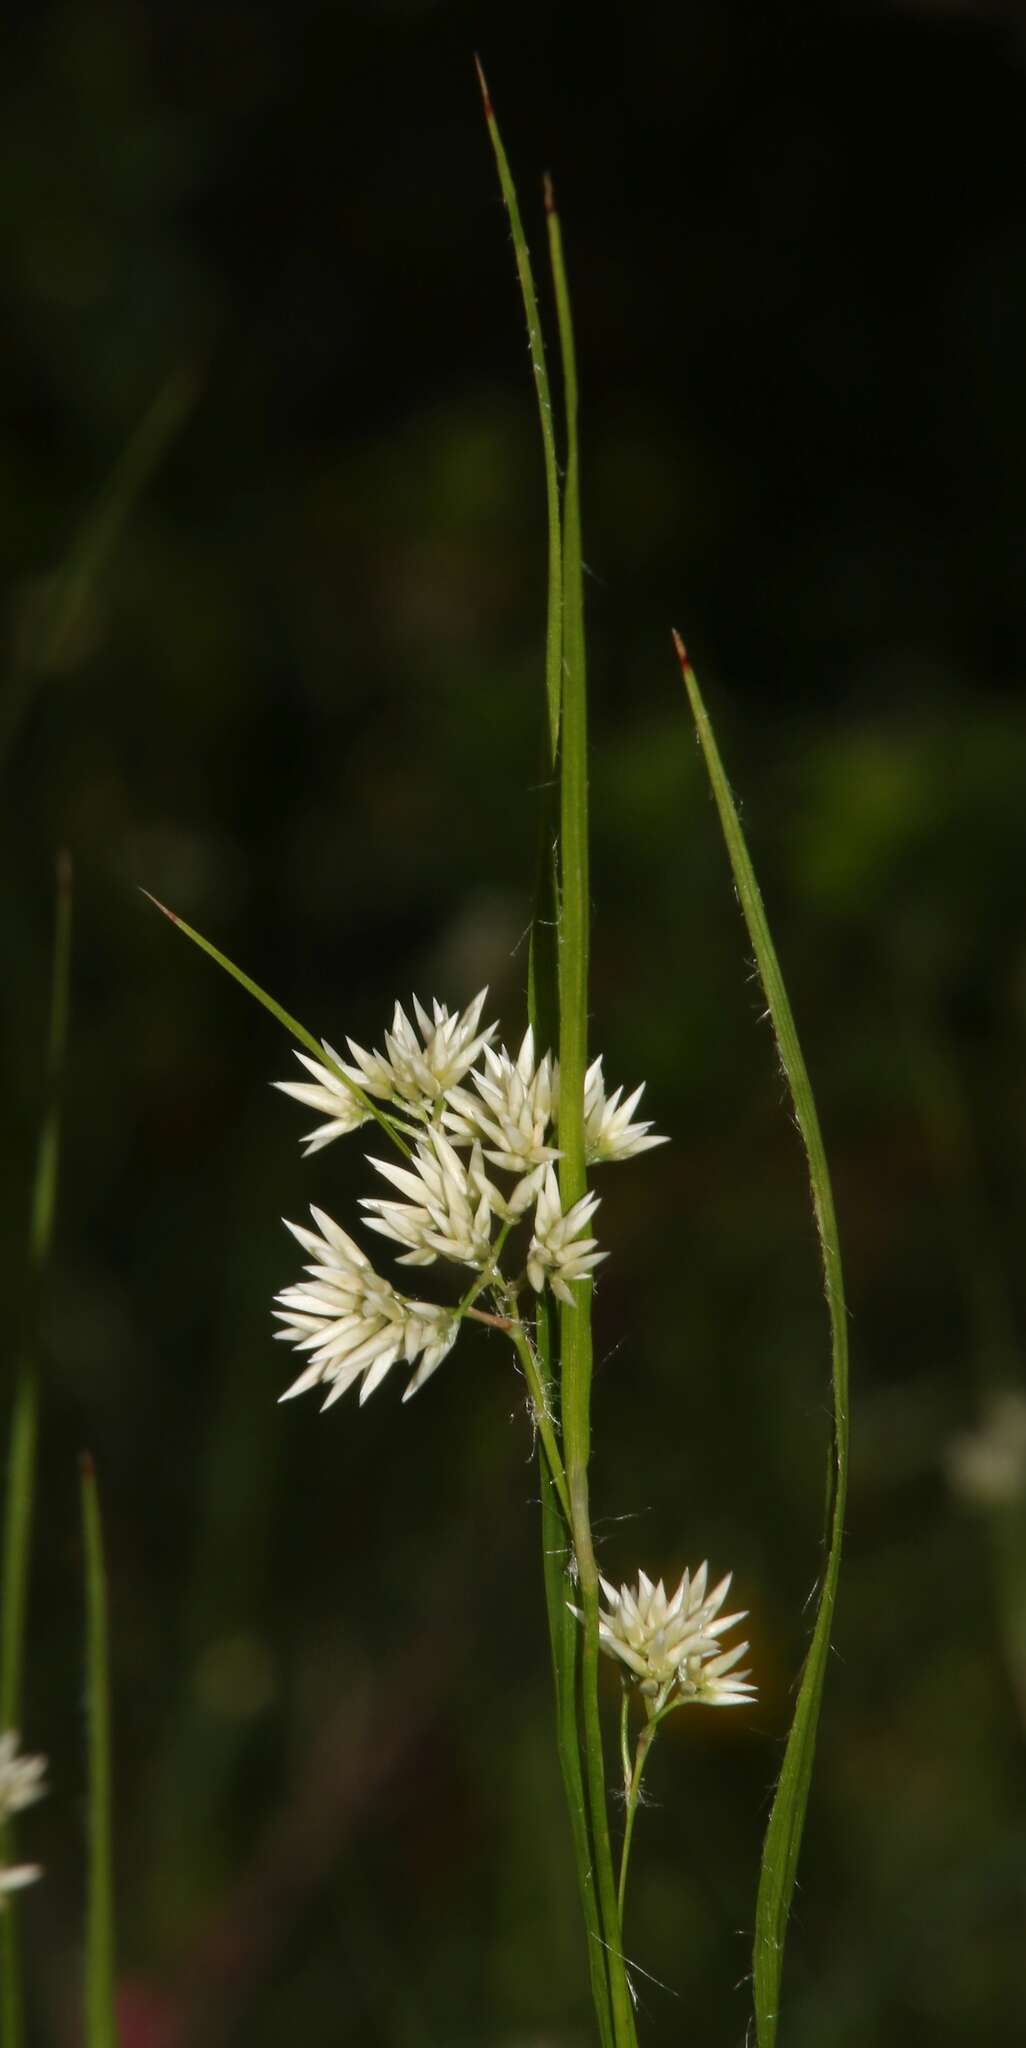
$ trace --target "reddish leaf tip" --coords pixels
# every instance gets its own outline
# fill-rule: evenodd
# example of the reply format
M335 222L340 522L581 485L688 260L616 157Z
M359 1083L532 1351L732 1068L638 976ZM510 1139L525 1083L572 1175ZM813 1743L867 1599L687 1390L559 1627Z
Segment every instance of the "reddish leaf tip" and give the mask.
M672 629L672 638L675 650L682 672L686 673L690 671L691 666L685 645L680 634L676 629Z
M553 181L547 170L543 175L543 197L546 214L551 215L556 213L557 209Z
M87 1450L82 1450L79 1454L79 1469L81 1480L91 1483L95 1478L95 1464L92 1453Z
M60 848L57 854L56 861L56 881L59 892L64 896L70 895L73 882L73 867L71 855L67 848Z
M171 922L176 926L180 924L178 916L142 885L138 885L140 892L149 901Z
M479 56L475 52L474 61L481 92L484 111L486 119L490 121L493 117L493 109L487 82Z

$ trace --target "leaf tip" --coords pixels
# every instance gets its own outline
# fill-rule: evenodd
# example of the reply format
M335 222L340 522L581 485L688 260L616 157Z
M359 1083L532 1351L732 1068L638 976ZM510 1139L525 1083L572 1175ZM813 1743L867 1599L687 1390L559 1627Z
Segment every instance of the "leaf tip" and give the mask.
M86 1485L92 1484L95 1480L95 1464L92 1453L86 1449L79 1452L79 1472L82 1483Z
M58 850L56 861L56 882L58 891L61 896L66 898L71 895L73 883L73 866L70 852L65 846Z
M480 58L475 52L474 61L481 93L484 113L487 121L491 122L494 117L492 103L487 82Z
M553 182L550 174L546 171L543 175L542 185L545 214L550 216L556 214L557 210L556 200Z
M170 921L176 926L180 924L180 920L177 915L142 885L138 885L140 893Z

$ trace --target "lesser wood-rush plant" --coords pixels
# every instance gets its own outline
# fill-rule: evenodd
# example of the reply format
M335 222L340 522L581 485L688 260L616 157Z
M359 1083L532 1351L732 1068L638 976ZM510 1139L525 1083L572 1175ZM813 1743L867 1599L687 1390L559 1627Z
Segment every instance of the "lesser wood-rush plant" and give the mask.
M636 2048L636 2019L622 1932L629 1861L642 1780L653 1740L666 1717L687 1705L734 1706L750 1701L756 1688L741 1662L748 1644L727 1639L744 1615L725 1611L730 1575L710 1587L706 1563L686 1572L671 1594L643 1571L618 1589L598 1574L589 1497L594 1272L606 1255L592 1231L600 1201L588 1176L664 1142L638 1114L641 1089L607 1091L602 1062L587 1046L589 933L587 719L575 355L558 214L550 181L543 188L562 380L562 427L558 436L532 268L512 179L482 74L484 108L509 216L539 409L548 507L548 587L544 711L545 789L525 1020L507 1049L479 994L463 1008L398 1004L379 1051L347 1041L347 1054L316 1037L187 923L165 913L275 1016L298 1042L306 1078L277 1084L322 1119L304 1140L308 1154L375 1124L378 1149L368 1162L387 1188L362 1199L362 1227L387 1241L399 1266L422 1270L447 1261L463 1272L463 1291L454 1306L404 1290L374 1265L359 1238L322 1209L288 1226L307 1258L302 1276L277 1296L278 1336L302 1354L303 1368L281 1399L320 1387L327 1408L357 1386L361 1404L400 1366L407 1400L442 1364L468 1321L485 1322L505 1335L527 1388L539 1454L542 1554L554 1681L558 1749L573 1839L597 2029L603 2048ZM678 635L676 655L710 777L738 893L809 1163L833 1338L834 1454L828 1512L828 1551L817 1616L765 1844L756 1919L754 1983L759 2048L775 2042L784 1938L808 1791L839 1565L847 1464L847 1372L843 1286L830 1185L812 1094L754 876L695 677ZM598 1678L601 1652L617 1661L623 1685L618 1739L624 1810L615 1854Z

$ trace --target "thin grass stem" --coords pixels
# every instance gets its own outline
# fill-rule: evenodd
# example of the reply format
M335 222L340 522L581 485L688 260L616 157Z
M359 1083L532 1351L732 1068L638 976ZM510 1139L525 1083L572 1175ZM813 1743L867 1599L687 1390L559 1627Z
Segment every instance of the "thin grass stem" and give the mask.
M830 1177L813 1092L761 898L732 795L696 678L679 635L674 634L674 643L716 804L741 908L749 934L807 1158L813 1206L820 1246L832 1348L833 1454L827 1504L829 1542L811 1643L807 1654L764 1845L757 1902L754 1954L754 1991L758 2048L775 2048L784 1948L813 1768L816 1735L826 1673L841 1560L849 1458L847 1317L840 1246Z
M515 188L480 62L477 66L485 113L509 220L525 313L542 437L548 517L548 583L546 649L546 733L538 871L529 955L528 1009L538 1045L556 1046L560 1037L557 942L559 879L554 847L555 773L561 717L564 595L560 490L553 410L532 266ZM602 2048L615 2048L604 1939L595 1883L591 1831L583 1770L577 1700L578 1628L567 1606L568 1528L558 1512L555 1484L540 1442L543 1566L556 1699L557 1746L571 1825L579 1893L586 1926L590 1981ZM545 1412L554 1412L559 1393L549 1304L541 1302L537 1319L537 1360Z
M52 592L36 624L25 640L0 702L0 767L4 764L44 677L59 667L135 507L192 410L200 388L200 378L192 366L180 366L166 379L129 439L106 484L88 513L52 585Z
M92 1459L85 1453L80 1464L86 1624L86 1690L88 1745L88 1873L85 1956L84 2033L86 2048L117 2048L115 1993L115 1949L111 1826L111 1760L108 1601L99 1503Z
M536 1356L518 1315L510 1318L509 1334L528 1386L536 1428L545 1453L554 1488L568 1528L571 1524L571 1501L564 1467L550 1413L547 1406L544 1387Z
M72 925L72 876L70 860L64 853L58 859L46 1080L30 1215L26 1287L26 1321L16 1370L10 1427L0 1587L0 1729L13 1729L21 1726L27 1603L31 1554L40 1401L38 1314L54 1234L59 1172L62 1086L67 1049ZM24 2031L18 1901L10 1899L0 1928L0 2037L7 2048L20 2048ZM5 1862L14 1858L13 1824L9 1822L0 1840L0 1855Z
M550 258L557 311L567 429L567 465L563 496L563 699L560 734L560 897L558 935L560 1098L560 1190L564 1212L586 1192L584 1124L590 926L587 755L587 682L584 629L578 433L578 392L572 319L559 222L551 180L545 184ZM584 1630L580 1669L583 1740L596 1880L605 1944L614 2035L617 2048L631 2048L636 2038L631 1997L622 1950L607 1801L599 1693L598 1574L590 1523L588 1478L592 1369L591 1282L577 1283L574 1306L561 1309L562 1423Z
M643 1774L652 1741L658 1724L654 1720L646 1723L639 1732L633 1764L626 1787L625 1823L621 1854L618 1889L618 1907L622 1928L629 1863L635 1820L639 1802Z

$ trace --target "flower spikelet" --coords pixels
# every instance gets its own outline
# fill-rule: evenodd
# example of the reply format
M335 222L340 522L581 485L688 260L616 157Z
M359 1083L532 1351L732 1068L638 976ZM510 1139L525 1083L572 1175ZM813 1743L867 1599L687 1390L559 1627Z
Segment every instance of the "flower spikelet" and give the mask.
M402 1201L376 1197L361 1198L361 1205L368 1213L369 1227L408 1248L398 1262L410 1265L429 1265L439 1256L480 1269L489 1262L491 1238L491 1190L481 1170L479 1147L475 1149L468 1167L441 1130L432 1126L417 1143L412 1169L374 1158L369 1162L410 1200Z
M582 1236L599 1203L599 1198L592 1194L581 1197L564 1215L561 1208L558 1185L553 1167L549 1164L537 1199L533 1236L528 1250L527 1273L531 1286L540 1294L547 1280L556 1297L573 1307L574 1299L569 1283L589 1277L593 1269L607 1254L598 1250L596 1238Z
M617 1588L605 1579L600 1580L608 1609L599 1612L599 1640L602 1650L624 1663L638 1681L643 1695L674 1704L734 1705L755 1696L747 1672L735 1669L749 1646L746 1641L724 1652L719 1639L745 1616L743 1611L720 1614L732 1581L730 1573L708 1592L708 1566L704 1562L693 1576L686 1570L671 1598L667 1596L662 1579L654 1584L642 1570L635 1585Z
M284 1327L275 1335L312 1357L303 1372L280 1399L290 1398L321 1382L329 1385L325 1408L341 1397L356 1380L361 1379L360 1402L365 1401L400 1357L417 1368L406 1388L405 1399L430 1376L451 1349L458 1333L458 1322L451 1312L434 1304L405 1299L375 1270L355 1242L322 1210L310 1208L319 1233L289 1222L287 1227L314 1262L304 1269L309 1278L275 1297L282 1306L273 1312Z
M554 1103L553 1062L548 1052L536 1067L534 1032L529 1025L515 1061L504 1047L485 1046L483 1068L470 1076L478 1097L461 1087L450 1090L442 1120L457 1143L481 1141L487 1161L505 1170L521 1174L560 1157L557 1148L546 1141L552 1120Z
M606 1096L602 1069L603 1063L599 1056L586 1072L584 1099L585 1155L587 1164L626 1160L668 1141L665 1137L649 1135L652 1121L632 1123L631 1118L641 1099L645 1084L640 1084L626 1100L621 1103L622 1087L617 1087L610 1096Z
M355 1065L346 1069L368 1094L389 1101L399 1101L419 1117L428 1118L445 1095L462 1080L496 1032L496 1023L479 1030L481 1013L488 991L482 990L463 1013L452 1013L435 999L430 1016L415 997L413 1003L417 1029L397 1001L391 1030L385 1034L385 1054L368 1053L351 1039L347 1040Z
M0 1829L11 1816L44 1796L46 1788L43 1782L47 1765L45 1757L18 1755L19 1737L16 1731L8 1730L0 1734ZM42 1875L38 1865L13 1865L0 1868L0 1910L2 1910L6 1894L36 1881Z
M294 1056L315 1078L310 1082L279 1082L272 1084L283 1093L311 1108L324 1113L327 1119L302 1139L305 1156L309 1156L340 1137L347 1135L371 1119L371 1113L332 1068L298 1050ZM327 1041L322 1041L327 1058L362 1085L362 1077L348 1067Z

